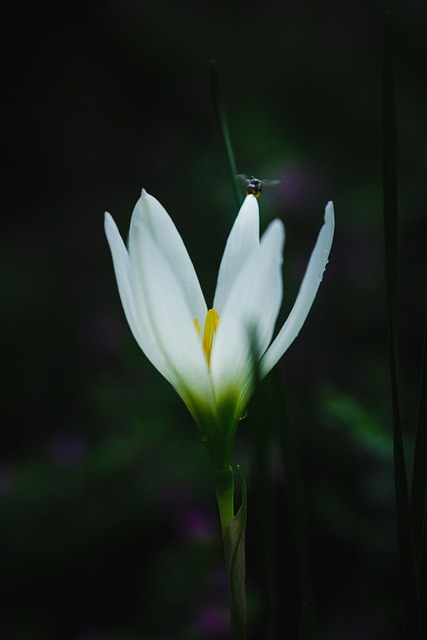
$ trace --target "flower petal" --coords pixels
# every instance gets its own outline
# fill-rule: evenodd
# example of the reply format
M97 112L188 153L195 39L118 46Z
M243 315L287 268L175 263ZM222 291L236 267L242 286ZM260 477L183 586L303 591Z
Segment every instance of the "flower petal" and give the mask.
M149 360L168 381L172 383L167 361L158 346L149 321L146 308L140 304L136 308L134 293L134 288L129 255L112 216L106 211L105 216L105 231L112 255L117 283L121 300L129 326L139 346Z
M176 271L170 263L169 257L155 241L151 234L141 232L131 255L131 272L134 284L136 310L147 314L149 323L157 344L168 366L168 379L190 408L192 396L202 397L207 404L213 403L212 388L206 361L198 334L195 327L193 313L189 306L182 283L178 281Z
M152 196L142 189L142 194L135 207L132 216L129 234L129 254L139 250L142 237L149 232L153 240L169 263L173 270L186 299L193 318L197 318L200 323L204 322L207 310L204 298L195 270L182 239L172 220L162 205Z
M130 281L130 263L128 253L112 216L107 212L105 212L104 226L106 235L111 251L116 278L120 296L127 320L131 329L135 336L138 334L138 328L135 319L135 312L132 288Z
M248 195L245 199L239 212L228 238L220 266L219 271L213 306L217 311L220 316L234 282L240 270L248 257L259 245L259 212L257 199L252 195Z
M258 360L264 352L271 340L282 299L282 278L281 271L284 237L284 227L280 220L275 220L264 233L260 245L247 259L237 276L229 294L219 323L211 354L211 374L217 397L228 392L228 388L241 387L242 402L247 401L254 382L254 359Z
M297 336L304 323L312 305L321 282L323 273L327 264L333 238L335 225L333 203L329 202L325 209L324 224L320 231L295 303L284 325L262 359L261 364L261 375L265 376L278 361Z

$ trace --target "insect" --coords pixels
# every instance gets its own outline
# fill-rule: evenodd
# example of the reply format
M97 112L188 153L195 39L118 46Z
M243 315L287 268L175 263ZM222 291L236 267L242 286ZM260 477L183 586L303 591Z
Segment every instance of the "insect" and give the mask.
M264 186L272 186L277 184L281 181L277 180L271 180L263 179L261 180L252 176L249 178L244 174L240 174L236 176L242 183L246 184L246 193L249 195L253 195L257 198L259 197Z

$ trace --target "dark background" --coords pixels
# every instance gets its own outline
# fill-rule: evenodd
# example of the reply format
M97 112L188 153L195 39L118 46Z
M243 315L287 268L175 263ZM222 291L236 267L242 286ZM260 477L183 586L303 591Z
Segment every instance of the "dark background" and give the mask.
M307 504L312 580L321 637L330 640L388 640L401 637L399 580L395 522L383 254L381 175L381 70L386 2L283 1L218 3L112 0L65 5L14 4L3 43L4 179L1 249L3 412L0 453L0 492L1 640L161 640L227 637L226 595L212 474L204 448L181 400L142 355L132 337L121 308L103 228L103 211L110 210L124 235L142 186L158 198L171 214L192 256L208 301L212 300L219 261L236 209L210 92L209 60L217 60L239 172L282 180L260 199L262 227L275 217L283 218L287 231L284 270L284 312L293 302L329 198L336 204L336 235L324 282L302 333L281 362L276 373L286 379L286 412L294 425ZM401 359L402 411L410 470L417 402L426 278L425 242L427 189L426 6L419 0L392 5L395 41L401 224ZM266 379L238 432L234 461L243 466L249 484L248 599L251 638L273 638L275 598L281 634L294 639L302 597L295 541L292 535L292 496L281 444L284 415ZM269 580L265 566L274 566L277 575Z

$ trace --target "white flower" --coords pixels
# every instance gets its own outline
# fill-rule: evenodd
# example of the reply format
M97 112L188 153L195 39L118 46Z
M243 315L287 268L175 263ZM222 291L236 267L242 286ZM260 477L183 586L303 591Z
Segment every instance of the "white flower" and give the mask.
M110 214L105 213L105 230L112 254L119 292L128 323L139 346L158 371L171 383L187 405L204 437L214 465L218 468L227 466L238 420L253 393L255 380L264 377L278 361L299 333L314 300L327 262L334 231L334 215L332 201L326 207L324 224L320 232L298 295L290 315L272 342L273 334L282 299L282 257L285 233L282 221L276 220L271 223L260 240L258 200L251 194L246 197L229 235L220 267L212 309L208 309L194 268L181 237L168 214L158 201L143 190L132 215L127 249Z

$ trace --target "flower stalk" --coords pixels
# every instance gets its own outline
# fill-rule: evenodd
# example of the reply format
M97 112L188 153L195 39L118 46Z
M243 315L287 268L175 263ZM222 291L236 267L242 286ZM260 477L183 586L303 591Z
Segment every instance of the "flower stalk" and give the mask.
M234 511L234 472L230 465L227 469L215 470L216 492L221 522L224 551L229 597L230 621L232 640L246 640L246 592L245 585L246 573L245 550L245 536L247 517L247 499L246 486L241 468L238 466L242 490L242 504L235 516Z
M226 469L214 469L216 489L216 494L220 517L222 533L223 539L227 530L234 518L234 473L230 464Z

